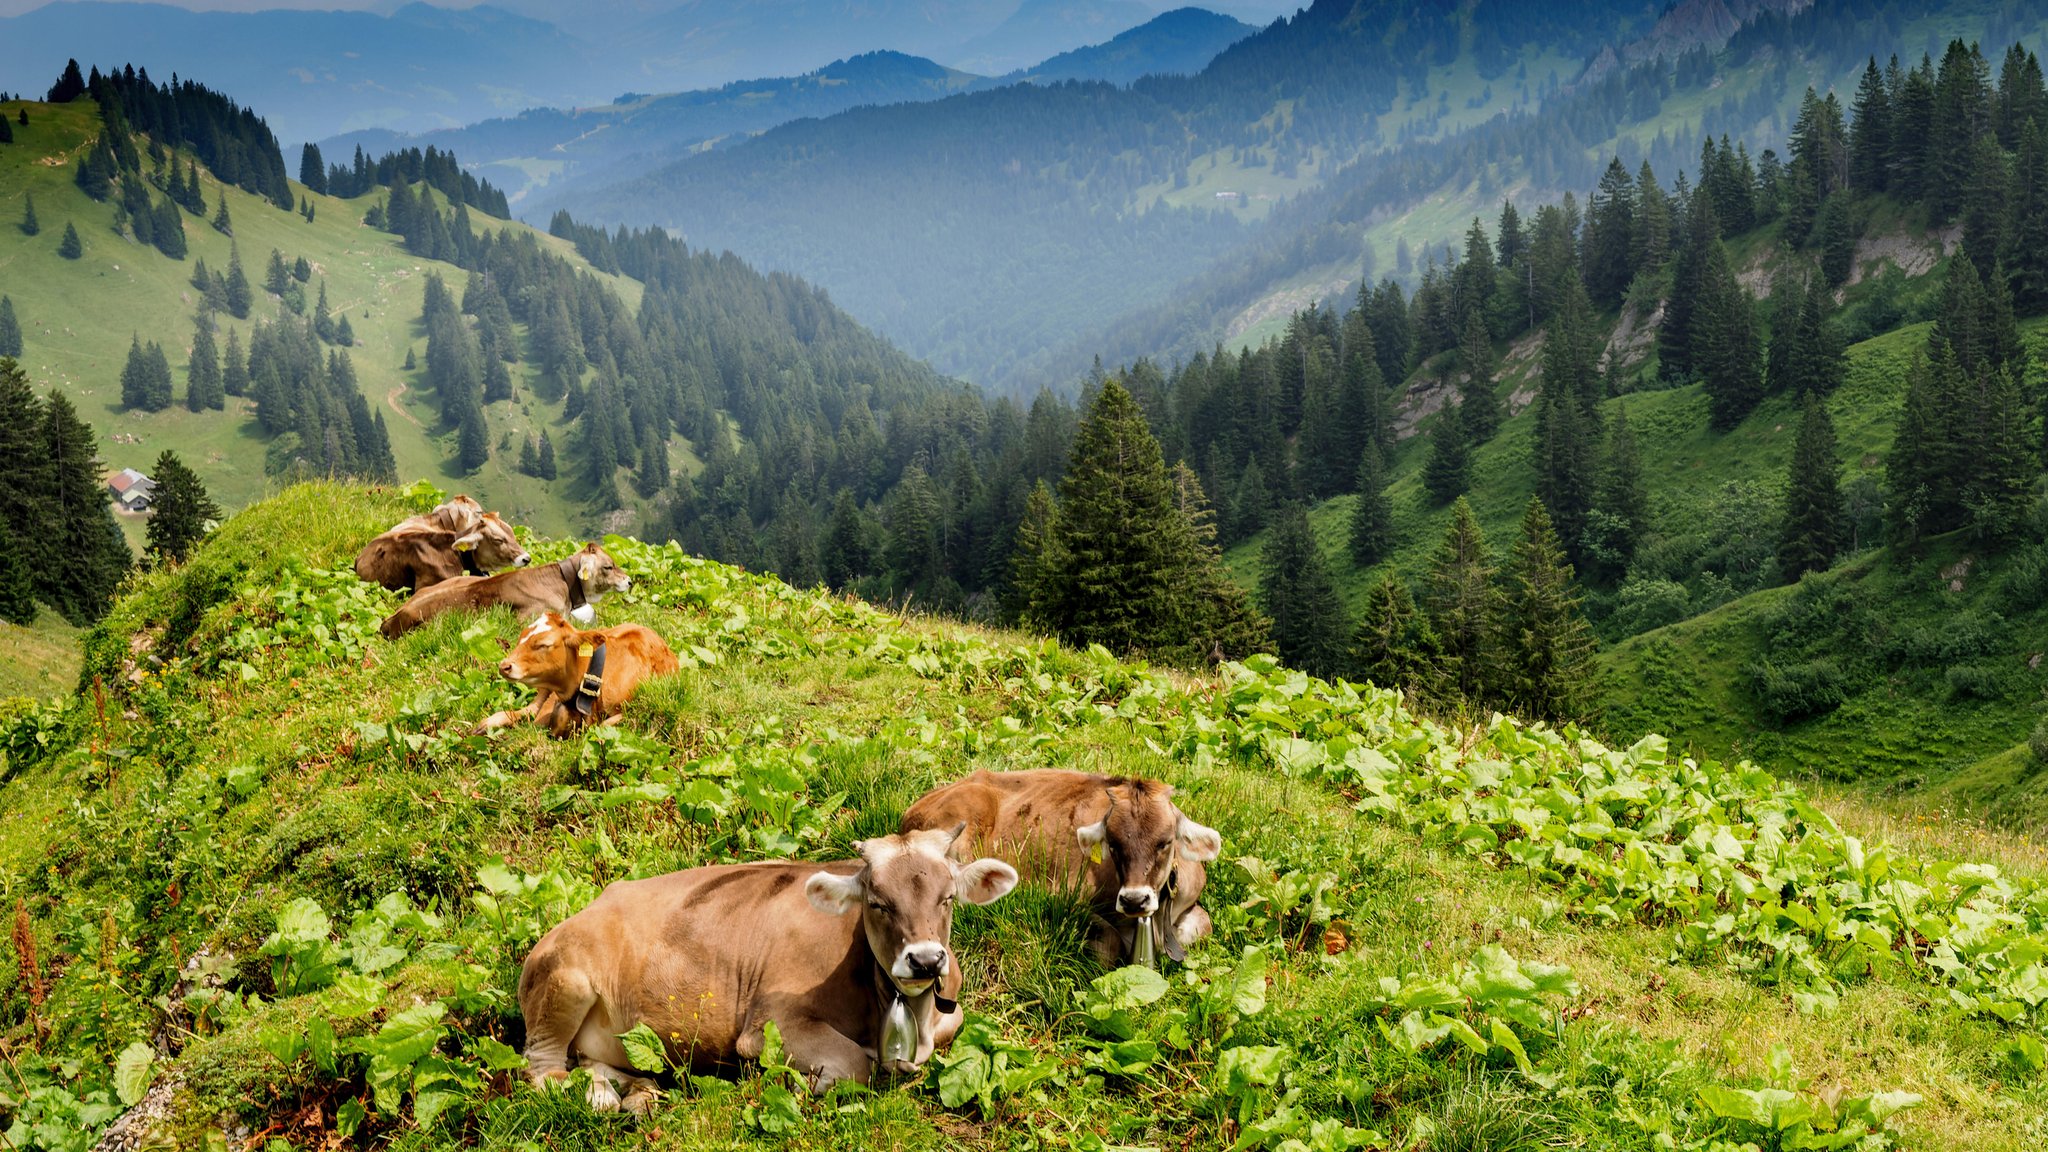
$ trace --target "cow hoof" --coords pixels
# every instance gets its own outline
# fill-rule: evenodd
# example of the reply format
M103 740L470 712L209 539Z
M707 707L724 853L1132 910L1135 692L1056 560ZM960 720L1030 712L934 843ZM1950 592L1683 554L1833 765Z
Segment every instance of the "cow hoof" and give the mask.
M595 1112L606 1113L614 1112L620 1109L621 1100L615 1088L607 1078L599 1076L594 1078L588 1092L587 1097L590 1106Z
M659 1099L659 1093L651 1085L642 1085L637 1087L620 1102L620 1107L625 1111L636 1116L645 1115L653 1110Z
M918 1070L918 1065L912 1061L900 1060L883 1061L880 1066L883 1071L895 1075L914 1075Z

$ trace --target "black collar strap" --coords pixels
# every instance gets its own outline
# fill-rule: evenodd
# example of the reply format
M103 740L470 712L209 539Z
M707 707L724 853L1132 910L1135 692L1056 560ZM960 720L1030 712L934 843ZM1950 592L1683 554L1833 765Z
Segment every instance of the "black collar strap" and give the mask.
M958 1010L959 1004L957 1000L947 998L935 992L934 997L934 1006L941 1015L948 1015Z
M558 569L568 585L566 602L571 610L584 606L588 601L578 567L576 554L559 562Z
M579 716L590 717L602 690L606 653L605 638L600 635L589 641L594 650L576 691L570 701L571 707Z
M458 550L464 572L469 575L476 576L489 575L477 562L475 549Z

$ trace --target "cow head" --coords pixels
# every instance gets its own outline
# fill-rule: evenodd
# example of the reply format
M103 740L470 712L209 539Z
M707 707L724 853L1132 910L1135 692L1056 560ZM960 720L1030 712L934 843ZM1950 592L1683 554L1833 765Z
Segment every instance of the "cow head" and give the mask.
M513 682L528 686L555 688L565 692L573 689L578 642L581 635L562 614L549 610L533 621L498 666L501 676Z
M524 567L531 557L517 540L512 527L494 512L486 512L481 515L473 529L453 541L452 547L458 552L473 552L476 567L483 572L495 571L509 566Z
M1108 790L1111 805L1102 820L1076 829L1077 840L1093 857L1106 859L1115 871L1117 890L1115 905L1118 912L1132 918L1148 917L1159 911L1165 886L1177 859L1206 862L1216 859L1221 849L1220 833L1192 821L1172 803L1172 787L1158 781L1132 780L1113 781Z
M478 501L467 495L458 495L435 507L421 518L431 527L460 534L469 533L475 530L485 513Z
M585 599L592 605L609 592L629 590L632 580L597 543L591 542L568 559L574 568L575 578L581 582Z
M863 840L856 845L863 867L851 877L818 871L806 883L806 895L814 908L836 916L860 907L866 940L878 963L884 966L898 991L910 997L921 993L946 973L955 898L979 905L991 904L1014 888L1019 877L1010 865L988 857L960 865L951 859L948 851L965 826L963 822L949 830L929 830Z

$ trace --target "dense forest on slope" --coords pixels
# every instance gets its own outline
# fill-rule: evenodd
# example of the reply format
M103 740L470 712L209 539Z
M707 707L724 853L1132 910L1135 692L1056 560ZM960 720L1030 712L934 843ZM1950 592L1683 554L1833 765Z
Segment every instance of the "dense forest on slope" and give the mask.
M1150 76L1124 89L1098 83L1014 87L921 104L853 110L825 120L791 123L740 146L696 156L612 189L580 194L570 209L593 222L661 225L710 247L729 247L767 265L802 271L860 317L945 371L1012 388L1044 379L1045 356L1106 316L1170 302L1167 290L1240 241L1276 197L1313 183L1406 130L1434 135L1458 117L1537 98L1547 81L1523 65L1581 59L1647 13L1642 4L1605 0L1563 15L1545 7L1500 3L1416 8L1373 0L1326 0L1229 47L1196 76ZM1477 78L1470 108L1437 108L1449 94L1431 85L1455 64Z

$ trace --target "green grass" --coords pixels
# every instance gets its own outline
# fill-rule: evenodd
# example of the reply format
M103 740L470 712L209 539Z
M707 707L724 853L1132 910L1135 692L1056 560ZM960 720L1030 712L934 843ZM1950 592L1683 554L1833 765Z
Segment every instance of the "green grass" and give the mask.
M68 105L27 104L31 124L16 128L15 144L0 148L0 283L13 300L25 334L24 365L36 387L66 390L99 433L102 457L111 470L131 466L147 471L162 449L176 449L226 509L240 508L277 490L264 468L264 443L248 400L230 397L226 412L190 413L182 403L196 298L189 281L194 261L203 259L210 270L225 271L231 241L188 213L184 218L190 255L178 262L112 232L113 203L94 203L77 190L70 160L99 129L96 107L83 99ZM455 474L453 430L439 427L438 410L422 392L422 373L401 370L408 347L423 355L426 340L418 320L427 274L438 271L459 295L467 275L458 268L412 257L397 237L362 226L360 219L379 193L348 201L293 190L316 206L314 222L218 183L202 170L208 213L226 195L244 268L258 294L251 321L219 321L239 330L246 349L251 323L279 309L260 289L269 252L308 259L316 273L306 290L310 305L324 276L334 313L348 316L357 341L350 353L365 397L385 418L401 478L428 477L553 536L595 531L599 517L574 499L572 432L561 420L561 405L540 402L529 385L536 368L529 359L513 367L515 400L486 408L494 455L475 475ZM122 409L118 381L132 335L162 343L172 364L177 400L169 410L153 414ZM520 438L545 428L554 439L565 479L545 483L514 470ZM537 234L544 246L582 266L571 244L473 213L475 227ZM55 253L67 222L76 226L86 248L82 260L66 262ZM34 197L41 233L28 238L15 227L26 195ZM621 277L601 276L630 306L638 307L641 285ZM690 459L685 441L675 441L671 458ZM11 120L24 105L11 101L0 107Z
M0 621L0 698L25 697L40 699L69 692L75 686L80 632L52 610L43 607L34 622L26 626Z

